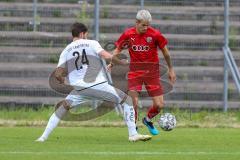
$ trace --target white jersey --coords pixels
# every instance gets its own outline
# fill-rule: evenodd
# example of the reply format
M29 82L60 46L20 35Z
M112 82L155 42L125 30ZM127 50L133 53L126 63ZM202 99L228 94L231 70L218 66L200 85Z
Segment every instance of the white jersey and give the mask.
M68 76L67 77L70 84L71 85L75 86L88 87L105 82L107 82L107 79L105 73L99 54L103 49L99 43L100 42L98 42L94 40L80 39L75 41L74 41L67 46L63 51L60 56L58 64L58 67L66 68L68 72Z

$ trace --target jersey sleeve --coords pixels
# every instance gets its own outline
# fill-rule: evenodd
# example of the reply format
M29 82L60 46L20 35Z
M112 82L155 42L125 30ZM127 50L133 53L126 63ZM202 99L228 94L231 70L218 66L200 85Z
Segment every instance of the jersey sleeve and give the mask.
M60 55L60 56L57 67L59 67L66 68L67 58L67 49L65 48Z
M122 49L126 47L127 44L128 46L129 38L126 32L126 31L123 33L122 34L119 38L115 43L115 44L118 49Z
M158 31L156 34L156 42L160 49L162 49L168 44L168 40Z
M100 45L98 41L93 41L92 46L94 52L98 54L102 51L104 50L101 45Z

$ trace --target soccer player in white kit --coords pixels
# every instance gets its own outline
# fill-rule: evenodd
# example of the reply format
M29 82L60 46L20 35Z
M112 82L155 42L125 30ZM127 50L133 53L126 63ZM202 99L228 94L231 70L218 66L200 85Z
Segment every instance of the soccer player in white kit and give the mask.
M121 104L123 108L124 112L124 119L128 128L129 141L145 141L151 139L151 136L138 134L135 123L135 113L133 107L131 103L131 98L127 96L124 92L108 84L107 79L104 72L104 68L101 62L101 58L108 59L112 59L112 55L106 51L102 48L98 41L92 40L87 39L88 31L87 27L81 23L74 23L72 26L72 32L73 40L62 52L60 56L57 68L53 76L58 80L60 84L64 84L65 77L73 89L65 99L60 102L56 105L56 109L50 118L44 132L36 141L43 142L47 139L49 135L68 111L70 109L78 105L90 100L97 99L108 102L116 104Z

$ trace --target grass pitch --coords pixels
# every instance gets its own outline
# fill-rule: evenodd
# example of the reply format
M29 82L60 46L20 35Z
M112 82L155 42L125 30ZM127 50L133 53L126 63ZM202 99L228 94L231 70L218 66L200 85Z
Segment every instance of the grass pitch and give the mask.
M176 128L175 130L168 132L161 131L160 135L154 136L151 141L130 143L127 139L127 129L122 127L62 127L56 128L47 141L43 143L33 142L39 136L40 136L44 128L34 127L0 127L0 159L3 160L54 160L93 160L107 160L111 159L122 160L141 160L145 159L156 160L234 160L240 160L240 130L237 128ZM141 127L140 130L141 133L148 133L146 129Z

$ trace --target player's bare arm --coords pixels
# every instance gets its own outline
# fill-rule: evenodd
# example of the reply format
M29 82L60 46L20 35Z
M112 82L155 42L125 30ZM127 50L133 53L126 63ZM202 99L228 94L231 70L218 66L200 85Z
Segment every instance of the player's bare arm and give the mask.
M63 84L66 76L67 76L67 72L65 68L59 67L58 67L55 72L55 78L60 82L58 83Z
M107 67L108 70L112 70L110 69L116 64L125 65L129 63L125 60L120 60L118 57L118 56L121 52L121 49L117 48L113 51L113 53L110 63Z
M111 60L112 59L112 55L108 52L104 50L100 52L99 55L106 60Z
M120 52L116 54L116 57L113 53L113 55L108 52L104 50L99 53L101 57L105 59L106 60L110 60L110 64L113 64L111 65L116 64L124 64L124 62L120 60L117 56L119 54L120 54L121 51L118 51Z
M121 52L121 49L116 48L113 52L109 65L107 66L107 70L111 70L111 69L115 64L126 65L128 62L124 60L120 60L118 57L118 56Z
M176 79L175 71L174 71L171 61L171 59L168 48L165 46L165 47L161 49L164 57L169 69L169 78L172 84L175 83Z
M127 61L120 60L118 57L122 50L121 49L117 47L113 52L112 63L115 64L125 65L126 63L125 62Z

